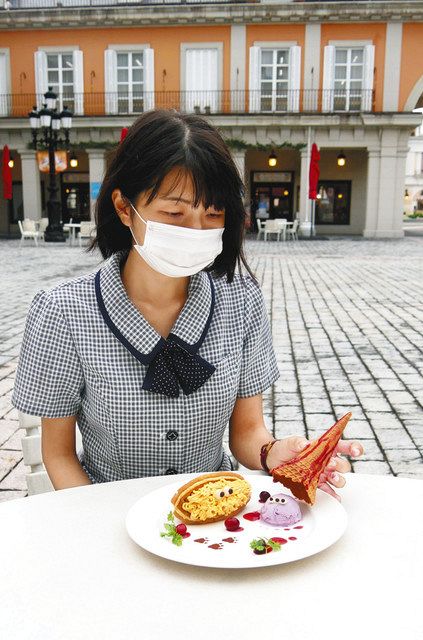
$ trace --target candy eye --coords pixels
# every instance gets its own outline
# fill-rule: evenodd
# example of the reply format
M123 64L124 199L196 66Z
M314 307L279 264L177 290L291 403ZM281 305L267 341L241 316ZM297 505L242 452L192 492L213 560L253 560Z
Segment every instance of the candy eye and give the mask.
M225 497L225 491L221 489L219 489L215 491L215 497L219 499Z
M274 498L272 496L267 500L271 503L275 502L274 501Z
M285 504L286 503L286 499L285 498L281 498L280 501L281 504Z
M279 498L275 498L274 501L278 503L280 502Z
M232 488L228 486L226 487L225 487L224 491L226 496L229 496L233 494L233 488Z

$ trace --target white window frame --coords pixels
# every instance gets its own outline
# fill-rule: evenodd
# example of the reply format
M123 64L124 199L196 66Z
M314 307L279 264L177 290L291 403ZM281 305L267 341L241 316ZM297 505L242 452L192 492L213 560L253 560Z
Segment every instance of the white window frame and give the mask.
M261 112L261 52L264 50L288 50L289 59L288 66L288 89L287 110L276 111L276 95L272 97L272 108L271 112L281 113L290 112L298 112L300 104L301 84L301 74L302 70L301 61L302 48L299 46L297 41L254 41L250 51L249 95L249 112Z
M74 103L74 115L83 115L84 107L84 81L83 58L83 53L80 49L79 45L66 45L62 46L39 46L37 51L46 55L51 53L62 54L72 53L74 58L73 81ZM41 96L48 90L47 72L47 62L45 62L45 69L38 69L37 60L35 55L35 70L36 84L37 104L40 108L42 101ZM62 100L59 95L58 110L63 108Z
M10 57L10 49L1 47L0 50L0 54L5 56L5 72L4 85L5 91L0 96L0 116L9 116L11 109L11 80Z
M106 114L114 115L119 114L118 96L117 67L117 53L130 53L143 52L143 67L144 105L144 112L154 108L155 101L154 88L154 52L149 43L137 43L135 44L108 44L104 54L105 78L105 110ZM131 109L128 114L121 115L130 115L134 113Z
M186 52L190 49L217 49L217 96L211 96L210 112L221 112L221 98L223 86L223 42L217 41L213 41L211 42L183 42L180 46L180 67L181 89L182 94L180 104L181 108L188 111L193 111L190 108L190 98L185 95L187 85L186 80ZM203 99L207 102L207 96ZM200 103L204 101L201 99Z
M341 49L363 48L363 76L361 108L360 111L371 111L372 107L373 86L374 76L374 66L375 46L372 40L330 40L324 50L323 88L322 105L322 112L333 112L334 88L335 52L337 48ZM356 110L351 111L347 108L344 112L358 113Z

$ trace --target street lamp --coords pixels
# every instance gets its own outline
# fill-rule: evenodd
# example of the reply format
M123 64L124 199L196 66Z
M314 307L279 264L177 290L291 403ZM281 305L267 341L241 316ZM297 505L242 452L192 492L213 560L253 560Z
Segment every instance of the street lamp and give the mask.
M67 151L69 147L69 133L72 123L72 114L65 105L60 115L56 108L57 95L52 90L50 86L44 96L43 108L38 111L36 105L28 115L32 133L33 149L48 149L49 159L49 196L47 204L47 209L49 222L44 235L46 242L65 242L66 238L63 232L63 227L61 221L61 203L58 197L58 187L55 166L55 151L59 148L64 146ZM61 127L64 131L64 140L58 137Z
M346 162L346 157L343 151L343 149L340 154L337 157L337 164L340 168L341 167L345 166Z

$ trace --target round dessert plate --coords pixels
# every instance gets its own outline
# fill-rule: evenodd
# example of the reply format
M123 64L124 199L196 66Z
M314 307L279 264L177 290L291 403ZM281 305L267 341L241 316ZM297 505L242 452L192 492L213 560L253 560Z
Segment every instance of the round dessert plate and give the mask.
M227 532L223 521L200 525L186 525L190 536L184 539L181 546L174 545L170 537L161 537L160 533L165 531L164 525L167 521L168 513L174 509L170 499L181 486L181 482L172 483L155 490L139 499L128 511L126 519L126 528L132 540L145 550L167 559L191 565L220 568L250 568L283 564L311 556L331 546L343 535L347 525L347 515L343 506L335 498L318 489L315 504L311 507L298 500L302 514L302 520L290 526L271 526L260 520L245 519L244 515L259 511L262 505L259 501L260 491L267 491L272 495L278 493L293 494L279 483L274 483L271 477L242 474L252 487L252 496L245 508L237 516L243 531ZM268 538L277 537L285 540L280 549L263 555L256 555L250 545L251 540L264 537ZM175 517L175 524L181 522Z

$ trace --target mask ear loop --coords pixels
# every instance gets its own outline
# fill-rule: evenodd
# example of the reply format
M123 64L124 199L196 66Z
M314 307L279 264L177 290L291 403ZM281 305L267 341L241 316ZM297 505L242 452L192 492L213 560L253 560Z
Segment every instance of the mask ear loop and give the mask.
M130 198L126 198L128 201L130 205L135 212L145 225L147 226L147 223L142 217L129 199ZM132 230L132 226L130 224L129 228L136 245L140 246L136 238Z

